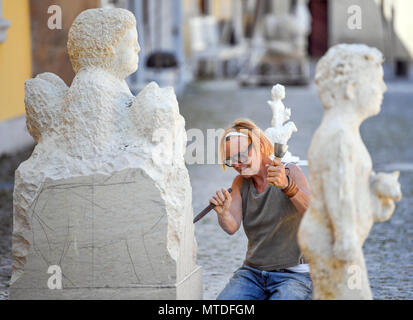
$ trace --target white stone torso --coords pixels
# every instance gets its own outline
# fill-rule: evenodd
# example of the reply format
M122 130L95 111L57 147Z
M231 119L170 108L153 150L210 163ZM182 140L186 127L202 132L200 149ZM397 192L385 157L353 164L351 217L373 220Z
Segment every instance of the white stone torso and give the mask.
M355 183L354 193L354 205L356 210L357 222L357 232L360 243L363 243L369 232L373 223L373 219L372 206L370 200L371 191L370 188L370 179L372 171L372 160L361 138L359 131L354 132L350 136L351 128L339 127L339 124L326 123L322 123L316 132L313 139L317 143L312 143L308 153L309 157L311 192L311 198L310 207L308 211L308 219L315 219L328 228L332 227L328 224L329 218L325 211L325 194L328 193L328 183L326 184L320 178L323 171L330 170L337 170L336 175L345 174L351 174ZM351 164L352 172L339 172L336 164L332 155L336 152L336 146L332 146L333 137L341 134L347 140L339 142L351 145ZM334 184L334 181L329 182Z
M63 111L65 114L65 121L62 130L62 135L66 137L66 141L69 145L67 150L74 156L81 156L88 158L95 156L98 153L104 152L103 148L107 148L112 144L119 144L128 125L127 109L132 103L134 98L124 80L119 80L103 70L93 68L88 68L79 72L74 79L72 84L65 98L65 104ZM67 139L69 135L71 139Z

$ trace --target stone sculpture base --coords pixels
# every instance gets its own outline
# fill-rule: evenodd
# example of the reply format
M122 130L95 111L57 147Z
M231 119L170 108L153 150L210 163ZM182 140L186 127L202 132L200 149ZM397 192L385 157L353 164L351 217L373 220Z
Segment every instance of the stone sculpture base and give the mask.
M64 288L60 290L51 290L45 286L37 288L19 288L13 287L10 291L10 299L15 300L86 300L90 299L113 300L202 300L202 269L199 265L190 275L181 282L177 284L152 286L138 285L128 287L108 288ZM48 277L44 277L46 283Z
M193 235L182 229L178 241L175 234L170 234L175 217L168 216L164 199L154 180L139 167L116 172L109 176L100 174L59 180L46 179L29 211L30 228L25 236L31 244L24 269L24 273L11 285L10 292L10 299L202 299L202 269L192 263L181 262L179 255L192 257L192 252L182 253L185 248L192 248ZM48 273L48 268L54 265L60 266L62 273L62 289L48 289L48 279L53 275ZM178 249L178 258L173 258L171 252ZM183 218L187 216L192 219L192 215L182 211ZM191 206L183 206L187 210L191 210Z

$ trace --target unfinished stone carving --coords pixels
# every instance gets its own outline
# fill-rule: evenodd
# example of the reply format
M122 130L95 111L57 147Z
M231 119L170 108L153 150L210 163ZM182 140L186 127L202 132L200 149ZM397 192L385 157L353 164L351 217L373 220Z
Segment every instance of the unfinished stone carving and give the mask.
M395 208L394 201L400 200L402 195L398 181L399 172L375 174L372 170L372 160L361 138L359 130L360 124L367 118L379 113L383 95L386 89L383 79L382 54L375 48L371 48L364 45L353 45L341 44L331 48L317 65L315 80L320 98L325 111L322 122L312 140L308 155L311 190L311 199L310 206L302 219L298 236L299 244L310 266L314 290L314 299L372 299L362 248L372 226L375 221L384 221L390 218Z
M296 126L293 121L289 121L291 114L291 108L286 108L282 101L285 97L285 89L283 85L278 84L272 87L271 93L272 99L267 102L272 111L273 115L271 123L271 127L265 130L265 134L269 139L273 143L278 143L288 145L288 141L293 133L298 131ZM300 160L298 157L294 156L288 151L287 151L282 159L283 162L292 162L296 163Z
M25 83L26 97L27 127L37 144L30 158L19 166L15 174L13 252L14 259L10 295L11 299L200 299L202 292L201 268L196 265L196 244L194 236L191 187L184 159L186 140L185 124L172 88L160 88L154 83L150 83L134 98L124 78L137 70L139 46L137 40L136 21L132 13L123 9L91 9L82 12L75 20L69 32L68 51L76 76L69 88L56 74L43 73ZM62 290L49 288L54 266L62 270Z

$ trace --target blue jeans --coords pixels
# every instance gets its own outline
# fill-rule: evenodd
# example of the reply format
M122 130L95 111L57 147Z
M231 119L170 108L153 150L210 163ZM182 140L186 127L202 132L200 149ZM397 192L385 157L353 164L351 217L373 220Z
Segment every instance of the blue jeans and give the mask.
M312 283L310 273L284 272L276 272L262 271L249 266L244 265L235 271L234 274L222 292L218 295L217 300L312 300Z

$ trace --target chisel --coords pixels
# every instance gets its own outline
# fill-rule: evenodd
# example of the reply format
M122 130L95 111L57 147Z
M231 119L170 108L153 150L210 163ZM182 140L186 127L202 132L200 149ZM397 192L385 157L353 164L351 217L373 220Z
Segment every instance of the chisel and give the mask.
M217 205L211 203L204 209L194 218L193 223L195 223L201 219ZM228 188L227 190L230 194L232 192L232 188Z

